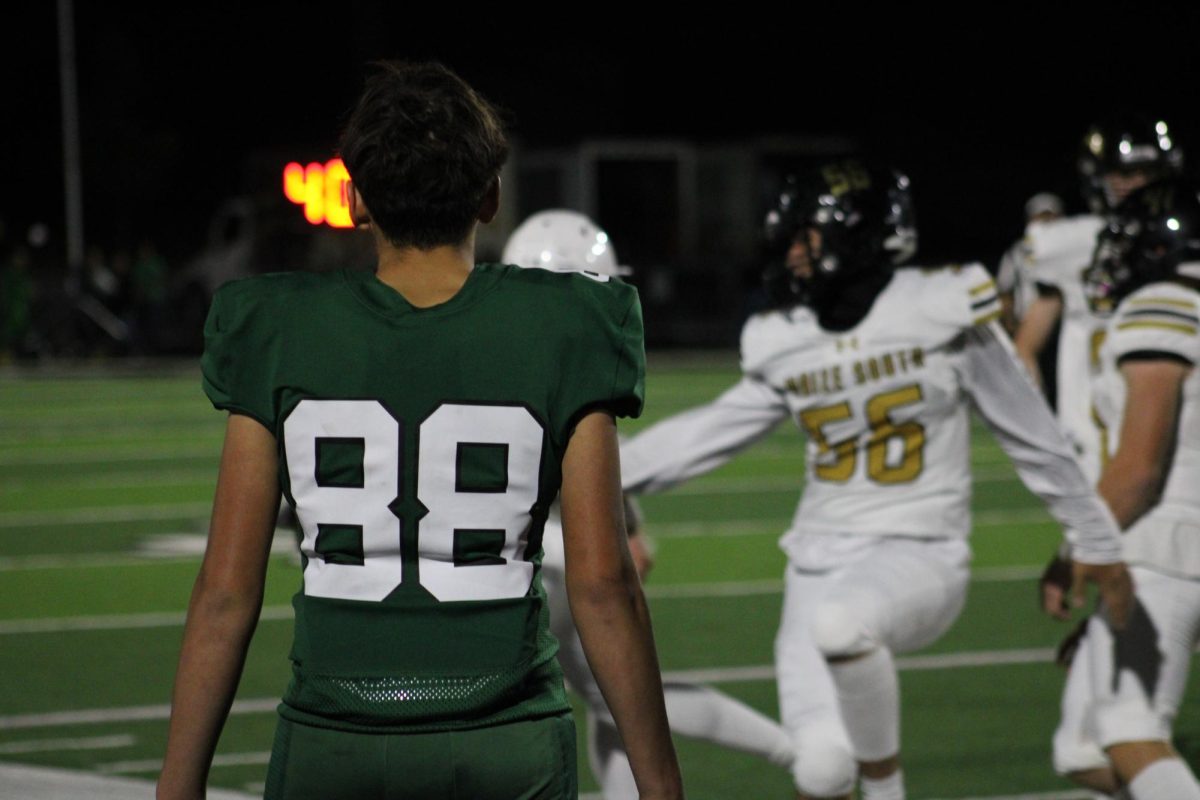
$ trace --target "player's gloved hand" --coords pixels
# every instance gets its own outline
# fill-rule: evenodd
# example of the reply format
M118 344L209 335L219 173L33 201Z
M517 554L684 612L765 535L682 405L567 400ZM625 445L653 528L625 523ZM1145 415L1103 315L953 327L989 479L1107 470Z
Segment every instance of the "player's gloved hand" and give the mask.
M1068 598L1073 583L1072 562L1060 553L1055 555L1047 565L1039 580L1039 598L1042 609L1049 615L1061 621L1069 618L1071 609Z
M1060 643L1056 651L1055 660L1056 664L1065 669L1069 668L1084 638L1090 619L1090 615L1083 618L1080 622Z
M1114 630L1123 630L1135 604L1134 589L1132 578L1124 562L1098 565L1072 561L1073 580L1071 594L1071 605L1075 608L1082 607L1085 601L1084 592L1084 582L1092 582L1098 587L1102 603L1106 609L1109 623Z

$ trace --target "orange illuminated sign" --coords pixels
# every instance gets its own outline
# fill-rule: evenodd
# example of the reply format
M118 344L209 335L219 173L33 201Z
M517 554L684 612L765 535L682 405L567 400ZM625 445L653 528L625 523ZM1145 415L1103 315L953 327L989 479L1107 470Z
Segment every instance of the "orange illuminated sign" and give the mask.
M303 207L305 218L313 225L327 224L339 228L353 227L346 201L344 188L349 180L349 175L341 159L335 158L323 164L314 162L304 166L296 162L286 164L283 175L283 191L288 200Z

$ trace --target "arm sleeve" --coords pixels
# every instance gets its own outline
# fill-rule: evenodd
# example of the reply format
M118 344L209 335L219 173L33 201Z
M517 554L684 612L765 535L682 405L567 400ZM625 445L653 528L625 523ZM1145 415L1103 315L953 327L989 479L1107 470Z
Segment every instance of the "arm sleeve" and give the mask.
M635 418L640 416L644 402L645 362L643 322L640 303L636 292L631 292L632 298L619 330L614 339L614 359L615 363L611 397L609 403L610 407L617 415Z
M1111 513L1089 483L1076 460L1069 443L1014 352L1004 333L993 323L970 329L966 334L967 371L965 386L977 411L1012 461L1023 483L1046 503L1048 510L1062 524L1076 560L1096 564L1115 563L1121 561L1121 543L1119 529Z
M738 452L769 433L789 413L783 397L766 383L751 377L745 377L711 403L680 413L656 424L621 445L622 478L624 490L635 493L654 493L715 469L728 461Z
M645 361L641 307L634 287L615 282L599 284L587 277L571 275L576 293L569 297L570 305L564 305L563 328L570 334L560 340L564 348L556 357L561 371L555 413L556 427L561 424L564 443L580 419L590 411L603 410L617 417L638 417L641 413L644 401Z
M272 396L265 376L271 367L266 354L270 349L262 339L255 303L245 298L240 281L222 287L215 295L204 326L204 351L201 359L202 387L215 408L249 416L273 431L275 415Z

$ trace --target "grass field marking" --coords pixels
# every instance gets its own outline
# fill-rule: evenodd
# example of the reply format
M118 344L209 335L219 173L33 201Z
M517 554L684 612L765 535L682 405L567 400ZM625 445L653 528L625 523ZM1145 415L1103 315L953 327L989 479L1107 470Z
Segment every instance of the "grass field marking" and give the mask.
M78 710L6 716L0 717L0 731L92 724L109 724L119 722L163 721L169 719L171 708L169 704ZM229 713L235 715L274 713L280 701L278 697L237 700L233 703Z
M134 736L125 734L107 736L30 740L0 744L0 755L14 755L38 753L103 749L113 749L132 746L138 742Z
M39 634L84 631L136 629L183 626L186 617L185 612L159 612L4 620L0 622L0 635ZM675 584L648 584L643 591L649 599L695 599L729 597L743 597L782 594L784 581L777 579ZM1030 581L1040 575L1043 567L1035 565L1006 567L982 568L974 571L972 582L1009 582ZM260 621L277 621L291 619L294 612L290 605L264 606L260 615Z
M80 770L39 767L23 764L0 763L0 796L25 800L61 800L85 798L89 800L128 800L154 797L155 785L153 781L133 778L105 776ZM252 800L256 796L232 790L209 787L206 795L209 800Z
M95 767L98 772L109 775L120 774L155 773L162 769L162 758L154 759L132 760L99 764ZM258 765L265 765L269 763L271 752L267 751L218 754L212 760L212 767Z
M200 484L215 484L216 474L214 468L203 468L170 470L159 467L151 467L140 471L107 471L103 477L89 476L86 480L87 489L108 489L112 490L167 487ZM32 480L19 479L6 481L0 491L0 495L24 493L52 488L77 487L81 480L79 475L67 475L61 477Z
M157 721L169 719L170 704L157 705L65 711L0 717L0 731L119 722ZM982 651L902 657L896 659L897 668L902 671L975 668L1053 662L1054 648ZM667 671L662 674L665 680L707 683L731 683L773 680L775 676L774 665L760 665ZM274 713L280 701L273 697L238 700L230 709L230 715Z
M63 448L50 450L16 449L9 452L0 452L0 466L55 465L68 465L106 463L117 463L133 461L177 461L184 458L212 457L214 461L214 473L220 453L220 442L211 445L181 446L161 449L152 448L124 447L118 450L87 448Z
M198 503L174 503L168 504L89 507L61 510L0 512L0 529L13 528L66 525L101 522L128 522L176 519L208 519L212 506L211 502Z
M186 612L159 612L15 620L0 621L0 635L55 633L78 631L119 630L183 626L186 619ZM262 622L291 619L294 612L290 605L264 606L259 618Z
M165 557L153 558L137 555L87 554L63 555L0 557L0 572L12 572L77 568L84 569L155 565L193 562L198 559L194 556L169 558Z

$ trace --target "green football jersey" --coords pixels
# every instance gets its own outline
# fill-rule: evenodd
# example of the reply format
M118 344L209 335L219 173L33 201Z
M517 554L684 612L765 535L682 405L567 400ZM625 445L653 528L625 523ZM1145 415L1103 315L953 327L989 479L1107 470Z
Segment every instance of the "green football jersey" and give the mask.
M204 388L215 407L254 417L274 433L280 450L280 483L301 524L302 586L294 598L293 678L279 711L293 721L351 730L404 732L466 728L561 712L567 709L539 575L543 523L560 487L562 458L575 421L593 409L636 417L642 407L644 376L641 312L635 289L618 281L500 265L478 265L454 299L435 307L419 310L369 272L271 274L228 284L217 293L205 327Z

